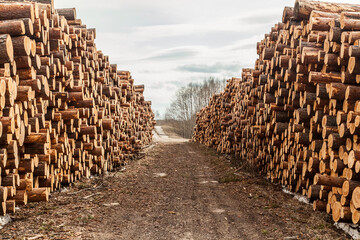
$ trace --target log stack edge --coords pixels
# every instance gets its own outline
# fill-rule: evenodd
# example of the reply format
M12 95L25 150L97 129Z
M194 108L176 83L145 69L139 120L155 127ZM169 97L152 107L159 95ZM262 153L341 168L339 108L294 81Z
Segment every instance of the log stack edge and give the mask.
M109 58L95 47L96 30L89 28L78 19L74 8L55 10L53 0L9 1L0 0L0 182L0 214L13 213L16 206L39 201L47 201L50 193L83 177L110 171L136 156L142 147L152 141L152 130L155 123L150 102L143 99L144 85L135 85L130 72L119 70L116 64L110 64Z
M193 140L214 148L222 153L235 154L237 161L249 163L273 182L285 186L287 190L305 195L313 204L313 208L331 214L334 221L359 223L360 219L360 5L297 0L294 7L284 7L282 21L275 25L262 41L257 44L258 58L253 69L243 69L241 78L230 79L224 91L212 97L209 104L197 114L197 124L194 131Z

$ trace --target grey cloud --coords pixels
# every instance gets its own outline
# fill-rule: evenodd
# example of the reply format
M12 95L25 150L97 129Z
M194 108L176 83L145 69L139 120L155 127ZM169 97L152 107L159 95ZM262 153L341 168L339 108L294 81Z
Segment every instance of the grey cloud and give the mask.
M191 72L204 73L217 73L225 71L232 72L236 72L240 71L241 67L241 65L239 64L228 64L216 63L211 65L203 64L198 64L184 65L179 67L178 70L183 71Z
M233 50L240 50L247 49L251 49L255 50L256 48L256 43L248 43L250 44L246 44L236 47L234 47Z
M153 73L153 71L147 70L138 70L138 73L143 73L144 74L149 73Z
M178 87L183 85L184 83L185 82L178 80L180 81L172 80L174 81L169 81L166 83L171 84L177 86L178 86Z
M259 32L259 29L252 29L244 31L227 31L221 30L214 28L215 29L210 29L206 31L195 33L190 33L179 36L170 36L161 38L161 41L149 41L145 38L140 40L142 43L152 47L158 48L164 46L165 43L168 46L186 46L190 45L191 46L195 45L211 47L222 47L226 45L230 45L237 41L249 38L255 35ZM268 31L268 29L264 28L263 32Z
M160 89L164 88L169 89L173 89L175 85L175 87L180 87L184 85L184 81L179 81L175 80L171 81L161 82L162 81L153 82L146 87L149 89Z
M173 91L175 91L181 86L175 86L177 87L173 86L168 86L164 89L166 89L166 91L171 91L169 92Z
M198 51L191 49L172 49L174 50L169 50L162 53L159 53L150 57L143 59L146 60L175 60L187 58L195 56L198 54Z
M279 16L279 13L267 13L263 14L256 14L251 16L241 17L240 20L242 23L249 24L263 24L274 23L278 22L281 18L281 16Z
M149 87L147 88L152 89L157 89L164 88L165 86L164 82L153 82L147 86Z

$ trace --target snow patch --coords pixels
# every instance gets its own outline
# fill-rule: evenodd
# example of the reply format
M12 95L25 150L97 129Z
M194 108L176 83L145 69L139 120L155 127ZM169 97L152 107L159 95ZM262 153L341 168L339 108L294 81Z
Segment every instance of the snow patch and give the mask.
M219 182L217 181L212 180L210 181L204 181L198 182L201 184L213 183L217 184Z
M155 173L154 175L157 177L161 177L162 178L167 176L167 174L165 173Z
M353 238L354 240L359 239L360 239L360 230L358 225L346 223L336 222L338 223L334 223L334 226L342 230Z
M342 230L347 234L352 237L352 239L356 240L360 239L360 226L356 225L357 224L352 224L339 222L335 222L334 225L337 228ZM305 196L288 191L283 185L283 189L282 190L283 192L294 196L294 198L303 203L307 204L311 204L307 198Z
M121 205L118 203L112 203L108 204L102 204L107 207L117 206Z
M220 214L225 212L225 210L221 209L215 209L211 212Z
M303 203L308 204L312 204L308 201L310 200L304 196L299 194L295 194L294 198Z
M153 132L153 141L156 143L160 142L161 143L176 143L189 142L189 139L179 138L170 138L170 137L166 135L161 126L155 126L155 128Z
M1 229L7 224L11 222L11 219L9 215L5 215L7 216L1 216L0 219L0 229Z
M312 204L310 203L308 198L300 194L295 193L288 191L283 185L283 187L282 191L287 194L292 195L295 197L293 198L303 203L308 204Z

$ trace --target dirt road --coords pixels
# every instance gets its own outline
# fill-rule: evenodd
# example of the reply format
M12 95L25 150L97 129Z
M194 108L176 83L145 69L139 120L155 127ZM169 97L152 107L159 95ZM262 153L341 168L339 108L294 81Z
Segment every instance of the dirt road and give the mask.
M130 163L124 172L111 173L106 176L83 181L70 188L65 192L52 194L50 202L32 204L21 210L13 217L14 221L0 230L1 239L173 239L177 240L204 239L331 239L349 239L346 235L334 228L327 214L313 212L311 206L300 203L289 195L282 192L280 188L268 183L265 179L255 177L250 173L232 168L224 157L202 146L179 139L166 141L160 136L156 136L158 142L152 147L148 149L146 155L143 159Z

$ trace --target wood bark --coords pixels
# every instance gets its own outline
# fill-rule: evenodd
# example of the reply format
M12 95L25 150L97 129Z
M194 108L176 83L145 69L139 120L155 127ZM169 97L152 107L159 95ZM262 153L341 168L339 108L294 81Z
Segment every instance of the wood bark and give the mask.
M256 46L258 56L253 69L242 69L241 78L230 78L223 92L216 94L210 99L209 104L198 112L192 140L203 144L225 154L232 154L239 164L249 164L273 183L285 186L287 190L301 194L313 201L314 210L325 211L332 215L334 221L351 222L358 224L360 217L360 178L359 131L360 121L360 92L358 85L360 81L360 52L359 48L360 38L359 20L360 5L297 0L294 8L284 8L282 22L275 25Z
M117 71L117 65L110 63L109 58L95 47L96 29L88 29L76 15L76 9L60 9L55 12L53 0L11 1L0 1L0 172L0 214L13 213L18 205L25 205L29 202L48 201L50 193L83 177L89 178L91 174L100 174L121 167L125 162L138 156L143 146L151 143L153 128L156 122L152 113L150 101L145 101L143 85L136 86L129 71Z

